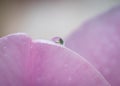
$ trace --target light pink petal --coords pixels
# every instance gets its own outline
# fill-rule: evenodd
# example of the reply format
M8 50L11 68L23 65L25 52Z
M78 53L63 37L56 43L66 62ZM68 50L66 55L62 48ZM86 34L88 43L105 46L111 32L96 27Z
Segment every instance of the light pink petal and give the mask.
M70 48L78 53L84 57L94 65L105 77L112 85L113 86L120 86L120 7L117 7L101 15L94 18L87 22L80 28L76 31L70 36L69 37L66 42L66 46Z
M25 36L27 35L17 34L15 35L11 35L6 37L0 38L0 86L24 86L25 83L26 85L24 74L25 76L25 68L26 60L28 60L28 56L30 51L30 45L31 41L30 39Z
M88 63L88 62L72 51L68 49L61 45L54 44L53 42L47 41L37 40L33 41L32 42L30 38L23 34L14 34L0 39L0 86L110 86L108 83L98 71Z

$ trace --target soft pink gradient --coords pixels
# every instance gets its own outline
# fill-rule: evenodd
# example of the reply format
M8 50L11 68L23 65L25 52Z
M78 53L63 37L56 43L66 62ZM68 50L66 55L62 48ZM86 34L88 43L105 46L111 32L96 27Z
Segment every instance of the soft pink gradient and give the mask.
M0 86L110 86L108 83L98 71L93 67L87 61L77 54L61 45L58 44L58 45L50 41L38 40L36 40L32 41L27 35L23 34L15 34L0 38Z
M66 42L66 46L75 51L84 57L94 65L104 76L111 84L113 86L120 86L120 6L114 8L107 12L90 20L87 22L80 28L71 35L68 38Z

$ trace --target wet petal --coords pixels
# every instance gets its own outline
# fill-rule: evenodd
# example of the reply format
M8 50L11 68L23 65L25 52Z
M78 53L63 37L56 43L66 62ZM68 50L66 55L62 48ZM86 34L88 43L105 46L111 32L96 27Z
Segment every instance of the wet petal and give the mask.
M84 59L80 56L74 52L68 49L63 46L56 44L50 41L40 40L36 40L32 41L29 37L23 34L16 34L1 38L0 39L0 86L110 86L108 83L98 71Z
M105 77L112 85L113 86L120 86L120 76L119 78L120 72L120 51L119 53L120 49L120 6L115 8L97 17L92 19L87 22L80 28L71 35L67 40L65 45L78 53L84 57L94 65Z

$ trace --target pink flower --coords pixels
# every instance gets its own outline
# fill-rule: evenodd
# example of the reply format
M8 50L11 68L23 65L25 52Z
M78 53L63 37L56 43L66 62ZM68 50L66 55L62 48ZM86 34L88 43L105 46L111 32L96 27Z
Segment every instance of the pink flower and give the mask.
M100 73L89 63L83 58L76 53L70 50L62 45L56 44L55 43L51 41L39 40L33 40L26 35L24 34L14 34L1 38L0 39L0 86L110 86L108 83Z
M120 6L115 8L101 15L94 18L87 22L80 28L72 34L68 38L66 42L66 46L75 51L92 63L102 74L108 81L112 86L120 86Z

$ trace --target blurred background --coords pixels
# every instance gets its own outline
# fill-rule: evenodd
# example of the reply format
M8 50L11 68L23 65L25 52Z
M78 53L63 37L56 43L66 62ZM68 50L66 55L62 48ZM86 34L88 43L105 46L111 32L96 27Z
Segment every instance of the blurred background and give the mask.
M6 0L4 1L0 1L0 36L3 36L9 34L18 32L22 32L26 33L32 37L33 38L50 39L54 37L55 36L59 36L63 38L67 37L69 34L80 26L86 21L91 18L100 14L115 6L120 4L120 0L20 0L22 1L18 0L13 0L6 1Z

